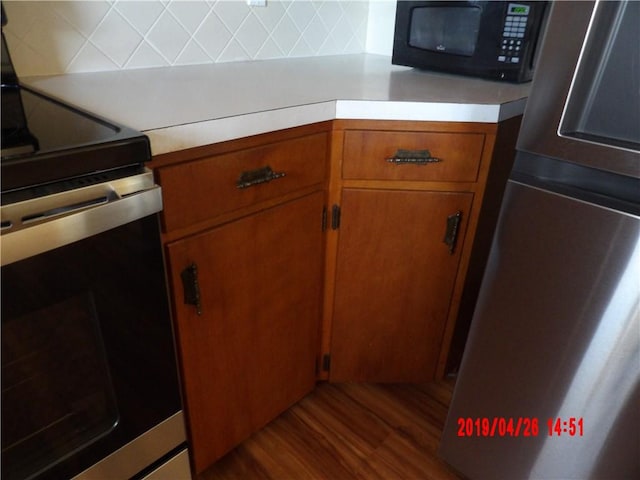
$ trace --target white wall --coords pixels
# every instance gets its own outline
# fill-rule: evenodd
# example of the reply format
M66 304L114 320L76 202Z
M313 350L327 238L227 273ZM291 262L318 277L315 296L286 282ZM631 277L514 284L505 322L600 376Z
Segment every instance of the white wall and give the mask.
M396 5L396 1L390 0L371 0L369 5L368 28L366 43L366 52L390 56L392 54L393 38L395 23Z
M390 54L389 27L392 35L394 2L377 0L299 0L290 1L267 0L267 7L248 7L246 0L148 0L144 1L114 0L71 1L3 1L9 22L4 31L16 70L20 76L56 74L263 59L370 52Z

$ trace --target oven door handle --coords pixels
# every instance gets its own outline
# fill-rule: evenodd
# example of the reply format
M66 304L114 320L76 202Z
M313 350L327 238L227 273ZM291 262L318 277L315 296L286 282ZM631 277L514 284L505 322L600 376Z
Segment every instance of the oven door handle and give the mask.
M162 199L160 187L154 184L151 171L137 176L49 196L9 205L2 207L2 233L0 237L0 264L4 266L104 232L156 213L162 210Z

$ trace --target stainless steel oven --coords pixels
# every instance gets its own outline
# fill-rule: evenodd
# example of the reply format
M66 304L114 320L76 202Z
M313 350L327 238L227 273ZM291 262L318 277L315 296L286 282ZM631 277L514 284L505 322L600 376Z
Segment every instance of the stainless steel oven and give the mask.
M151 157L148 139L140 133L76 109L19 86L2 38L2 170L0 251L2 396L1 401L2 476L3 480L190 478L190 472L158 218L162 205L160 189L144 164Z
M165 457L185 450L185 438L157 215L161 205L159 188L154 185L150 171L100 184L2 206L1 266L2 324L2 475L4 479L49 478L69 478L90 468L81 478L130 478Z

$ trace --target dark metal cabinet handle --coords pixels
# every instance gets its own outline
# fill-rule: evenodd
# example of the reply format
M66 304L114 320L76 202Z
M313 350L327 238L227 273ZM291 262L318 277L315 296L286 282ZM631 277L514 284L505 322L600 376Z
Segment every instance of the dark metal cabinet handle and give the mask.
M274 172L270 166L267 166L254 170L242 172L236 184L237 188L241 189L271 181L285 176L285 172Z
M448 216L446 223L446 231L444 239L444 243L449 246L449 252L452 256L454 253L456 244L459 230L459 226L462 218L462 213L463 212L459 211L454 214Z
M196 263L192 263L181 272L181 278L183 285L184 299L184 303L190 305L194 305L198 315L202 315L202 310L199 284L198 279L198 271Z
M443 160L432 156L429 150L414 150L398 149L392 158L387 158L388 162L396 164L411 164L424 165L441 162Z

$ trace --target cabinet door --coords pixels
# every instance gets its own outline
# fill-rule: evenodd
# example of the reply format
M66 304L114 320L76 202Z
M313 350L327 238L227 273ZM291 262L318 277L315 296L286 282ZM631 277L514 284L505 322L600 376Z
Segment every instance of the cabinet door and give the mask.
M315 363L319 346L318 338L322 287L322 235L321 226L323 194L318 192L168 245L171 282L175 293L174 306L189 433L195 471L199 473L236 445L310 391L316 382ZM184 303L192 294L183 295L181 273L192 264L196 265L201 307L200 316L195 306Z
M332 331L330 379L334 381L416 382L433 380L456 275L472 198L472 194L417 191L344 189L343 193L337 259L335 298ZM448 217L461 212L457 235L458 240L453 252L444 241L447 231Z

